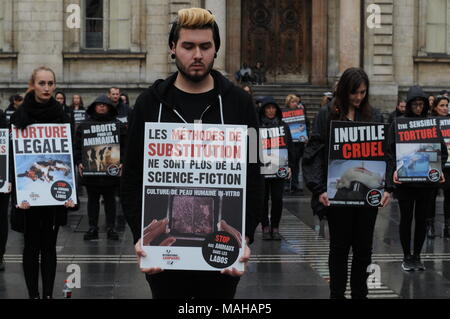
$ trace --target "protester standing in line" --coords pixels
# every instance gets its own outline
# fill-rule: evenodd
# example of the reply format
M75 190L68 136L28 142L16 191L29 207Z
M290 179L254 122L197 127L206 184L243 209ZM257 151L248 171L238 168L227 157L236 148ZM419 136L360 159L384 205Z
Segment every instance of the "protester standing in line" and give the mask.
M74 94L72 97L72 102L70 106L71 109L74 110L85 110L84 105L83 99L82 99L81 95L77 94Z
M43 291L42 298L47 299L52 299L57 262L56 255L56 245L59 226L67 224L67 208L74 207L74 203L71 199L60 206L53 206L31 207L28 202L17 203L15 192L12 192L13 204L18 208L12 211L16 216L12 219L17 223L11 226L15 230L21 230L24 234L23 269L30 299L40 299L38 287L39 277L39 269L41 270ZM21 106L11 117L11 124L20 129L24 129L30 125L39 123L44 124L66 123L70 124L70 119L64 111L62 106L52 97L56 87L56 80L55 73L47 67L41 67L33 71L29 84L29 89ZM14 175L14 159L12 155L12 147L10 147L11 165L10 169L14 188L15 184Z
M100 197L103 197L104 203L107 227L107 238L113 240L118 240L119 236L115 229L116 217L116 200L115 195L120 183L119 176L82 176L85 169L82 163L82 155L84 151L83 146L83 140L82 136L83 124L77 127L76 136L75 162L79 170L79 173L82 178L82 183L86 186L88 198L88 205L89 229L84 236L84 240L93 240L98 239L98 224L100 208ZM105 95L101 95L90 105L86 112L87 118L83 123L97 124L114 123L120 128L120 121L117 120L117 112L109 98ZM124 155L124 139L121 135L120 141L121 161ZM98 158L101 155L97 154Z
M444 238L450 238L450 168L444 168L443 170L445 178L445 182L442 187L444 192ZM433 196L432 205L431 209L427 213L426 228L426 232L427 238L432 239L435 237L435 226L436 202L439 189L440 188L436 188ZM431 116L436 117L449 117L448 110L449 98L440 94L436 98L434 103L431 108Z
M392 112L389 115L387 123L390 125L396 118L405 114L406 106L406 101L402 99L399 99L397 103L396 109Z
M144 127L146 122L168 122L193 123L200 120L202 123L246 125L257 132L258 126L252 98L241 89L235 86L218 72L212 69L220 47L220 38L219 29L214 16L206 10L198 8L180 10L170 32L169 41L171 56L175 61L178 71L167 79L156 81L153 86L140 95L135 104L134 115L129 130L129 142L121 184L121 196L123 209L128 223L133 233L136 253L139 258L146 255L142 248L141 233L143 155L144 149ZM141 270L145 273L155 299L168 298L223 298L229 299L234 297L239 280L244 273L231 268L220 272L212 271L173 271L154 268ZM255 229L259 222L259 213L261 209L262 181L260 174L260 165L256 163L247 165L246 240L248 244L252 244ZM247 245L241 262L246 264L250 256L250 250Z
M306 139L300 140L292 140L292 155L293 153L292 162L292 176L289 187L289 192L295 195L303 195L303 188L299 179L300 167L300 163L303 156L305 146L307 142L307 135ZM285 102L285 108L293 110L302 110L304 114L305 118L305 126L302 127L309 135L309 122L306 114L306 110L305 106L301 102L300 97L294 94L287 95Z
M306 184L313 194L313 201L312 206L325 213L328 220L330 235L329 269L330 273L330 298L335 299L345 299L345 294L348 277L348 257L351 246L353 253L350 282L351 290L352 299L366 299L368 294L367 281L368 276L367 268L371 263L373 236L378 208L330 207L327 190L328 154L329 147L330 125L332 120L341 121L372 122L383 123L383 119L380 113L369 104L369 79L364 70L357 68L350 68L343 73L338 83L335 98L331 104L321 108L315 120L313 132L304 153L303 162L303 173ZM394 162L390 159L387 166L385 191L381 203L382 208L390 203L390 193L393 189L391 179ZM323 208L318 209L317 205Z
M0 271L5 271L4 258L8 236L8 231L9 227L8 222L8 213L11 185L8 179L4 182L9 184L9 193L0 193ZM10 128L4 112L0 110L0 129L5 129Z
M288 126L283 120L282 110L276 102L273 97L269 96L262 101L262 106L259 113L260 125L261 129L270 128L283 127L284 132L284 136L280 136L280 140L284 142L288 152L288 173L284 176L272 178L265 178L265 186L264 207L261 221L263 230L263 240L282 240L279 231L279 225L281 220L283 205L283 192L286 179L290 179L292 174L292 167L294 159L292 140L290 131ZM270 221L269 218L269 199L271 200L270 215ZM270 172L272 176L274 172Z
M427 212L432 209L432 202L437 188L440 184L409 183L402 183L398 181L398 175L396 170L394 176L394 183L396 184L395 193L400 209L400 226L399 224L400 239L404 255L404 258L401 266L404 271L425 270L425 267L421 260L420 256L426 236L426 222ZM414 86L409 89L407 96L407 102L405 114L401 117L416 119L424 118L428 117L429 108L428 97L419 86ZM395 131L395 120L393 125L391 125L390 142L390 149L392 154L396 154ZM414 243L413 254L411 254L411 231L413 218L415 220ZM443 165L447 159L447 150L446 145L442 142L441 148L442 160ZM441 184L446 180L442 174L440 182Z

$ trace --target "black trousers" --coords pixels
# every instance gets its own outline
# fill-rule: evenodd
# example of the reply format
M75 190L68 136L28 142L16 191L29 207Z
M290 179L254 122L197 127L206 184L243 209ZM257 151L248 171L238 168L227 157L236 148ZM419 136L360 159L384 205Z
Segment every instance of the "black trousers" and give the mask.
M145 275L152 291L153 299L233 299L235 295L237 286L240 280L240 277L232 277L228 275L223 275L219 272L197 271L165 271L155 275Z
M426 236L426 223L427 213L432 207L434 199L435 201L434 193L430 192L430 196L416 200L399 200L400 214L400 222L399 229L402 248L405 256L411 254L412 220L415 219L414 246L414 255L420 255Z
M1 261L5 253L6 246L8 237L8 228L9 230L8 221L8 214L9 202L10 194L0 194L0 261Z
M261 222L263 227L271 226L273 228L278 228L281 219L283 204L283 195L284 179L265 179L265 192L263 212ZM269 198L271 199L270 222L269 221Z
M116 201L115 196L116 188L115 186L109 187L101 187L87 186L88 202L88 210L89 224L91 228L98 228L98 224L100 208L100 197L103 196L105 208L106 221L108 229L115 227L116 211Z
M300 161L303 156L305 144L297 142L292 144L293 145L292 149L293 157L292 170L291 187L292 189L296 189L300 188L299 182L300 162Z
M443 206L444 214L444 218L449 221L450 217L450 188L445 188L443 189L444 199ZM434 194L433 193L433 198L431 202L431 207L427 213L427 219L431 219L435 218L436 212L436 202L438 193L438 189L437 188Z
M34 207L25 213L24 241L23 260L23 267L26 284L30 298L33 298L39 295L38 285L39 277L39 267L41 271L43 292L43 296L52 296L57 265L56 244L59 226L55 226L55 213L47 211L44 207Z
M368 293L367 282L368 275L367 268L371 263L373 235L378 209L372 208L332 207L327 214L329 227L330 237L329 267L330 277L330 297L334 299L340 299L345 297L348 275L348 259L350 247L352 248L353 254L350 283L351 289L351 294L353 299L365 299Z

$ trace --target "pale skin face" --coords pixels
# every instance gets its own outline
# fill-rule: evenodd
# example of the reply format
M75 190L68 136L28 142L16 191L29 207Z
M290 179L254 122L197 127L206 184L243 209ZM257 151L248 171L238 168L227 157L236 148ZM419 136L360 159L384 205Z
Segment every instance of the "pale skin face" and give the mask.
M419 99L415 99L411 104L411 109L414 114L419 116L422 114L424 107L424 102L422 99L418 98Z
M172 54L176 55L176 62L179 72L175 85L180 88L195 90L206 91L212 89L215 84L210 73L214 63L214 58L216 51L213 36L213 31L210 29L181 29L178 41L172 49Z
M96 104L95 109L96 113L99 114L107 114L108 112L108 106L106 104L100 103L98 104Z
M120 96L120 90L118 89L111 89L109 92L108 96L111 100L115 104L119 102Z
M357 109L361 106L362 101L363 101L367 94L367 87L364 83L360 85L360 86L356 91L356 92L350 94L349 97L350 107Z
M266 105L264 112L265 112L265 116L269 119L271 119L275 118L277 109L276 108L276 107L272 105L268 105L267 107Z
M402 102L398 105L397 109L401 112L404 113L406 110L406 102Z
M34 90L35 94L36 101L40 103L44 103L48 102L51 98L56 88L56 83L52 72L43 70L37 72L36 77L34 83L30 83L30 88Z
M72 99L73 104L76 106L80 106L81 102L81 99L79 95L74 95Z
M436 105L435 112L440 116L447 116L448 114L448 106L449 102L448 101L444 99L445 100L441 100L437 106Z
M291 100L289 103L289 108L298 108L299 102L300 101L295 100Z
M57 94L55 97L55 98L62 106L64 103L64 96L61 94Z

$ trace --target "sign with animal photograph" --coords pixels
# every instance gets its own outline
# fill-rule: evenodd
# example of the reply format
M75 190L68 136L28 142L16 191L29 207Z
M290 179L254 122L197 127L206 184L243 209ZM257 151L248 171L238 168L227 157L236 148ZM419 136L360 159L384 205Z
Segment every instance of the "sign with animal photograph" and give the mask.
M441 134L446 145L449 156L448 155L447 161L444 166L447 168L450 167L450 118L441 118L443 119L439 119L439 126L441 133Z
M180 270L199 270L216 271L228 268L243 270L243 264L239 262L245 248L245 221L247 146L247 126L158 123L146 123L145 133L142 220L142 246L148 257L141 258L141 268L159 267L163 269Z
M439 119L435 118L420 119L402 118L397 118L395 123L396 135L396 165L398 180L401 182L438 183L442 176L441 147L442 135L439 126Z
M282 110L283 117L283 121L288 124L292 138L292 142L297 143L301 142L302 143L306 143L308 140L308 135L306 123L305 111L303 106L298 107L300 108L294 109L286 108Z
M82 143L83 147L82 154L82 161L84 168L83 175L88 176L119 176L120 172L120 128L118 123L113 122L111 123L85 123L81 124L82 136Z
M336 206L347 206L360 207L364 206L375 207L380 206L384 191L386 166L386 154L387 148L386 135L388 131L388 125L380 123L344 122L338 121L331 121L327 186L327 192L331 205Z
M9 129L0 129L0 193L9 193Z
M75 182L71 133L70 124L34 124L22 130L12 126L12 132L13 150L17 201L18 203L27 202L32 206L59 206L71 199L77 205L77 200Z
M266 179L285 178L289 175L289 164L287 134L284 125L259 129L260 137L262 145L262 160L263 166L261 169L261 173Z

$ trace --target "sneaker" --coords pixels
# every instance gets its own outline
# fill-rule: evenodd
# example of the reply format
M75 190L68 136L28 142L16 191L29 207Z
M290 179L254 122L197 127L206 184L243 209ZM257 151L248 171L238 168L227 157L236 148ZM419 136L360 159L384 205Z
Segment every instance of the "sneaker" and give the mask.
M264 240L271 240L272 238L272 234L270 230L270 227L263 227L263 231L262 238Z
M99 238L98 235L98 230L95 228L90 228L86 234L84 236L84 240L88 241L93 240L95 240Z
M421 262L420 256L415 255L414 257L413 255L414 260L415 270L422 271L424 271L426 269L423 263L424 262Z
M404 258L401 266L404 271L414 271L416 267L415 260L413 256L409 255Z
M272 239L276 241L280 241L281 240L281 236L279 232L277 231L279 230L274 230L272 234Z
M107 234L107 238L113 240L119 240L119 236L117 232L114 229L110 228L109 230L108 228Z

